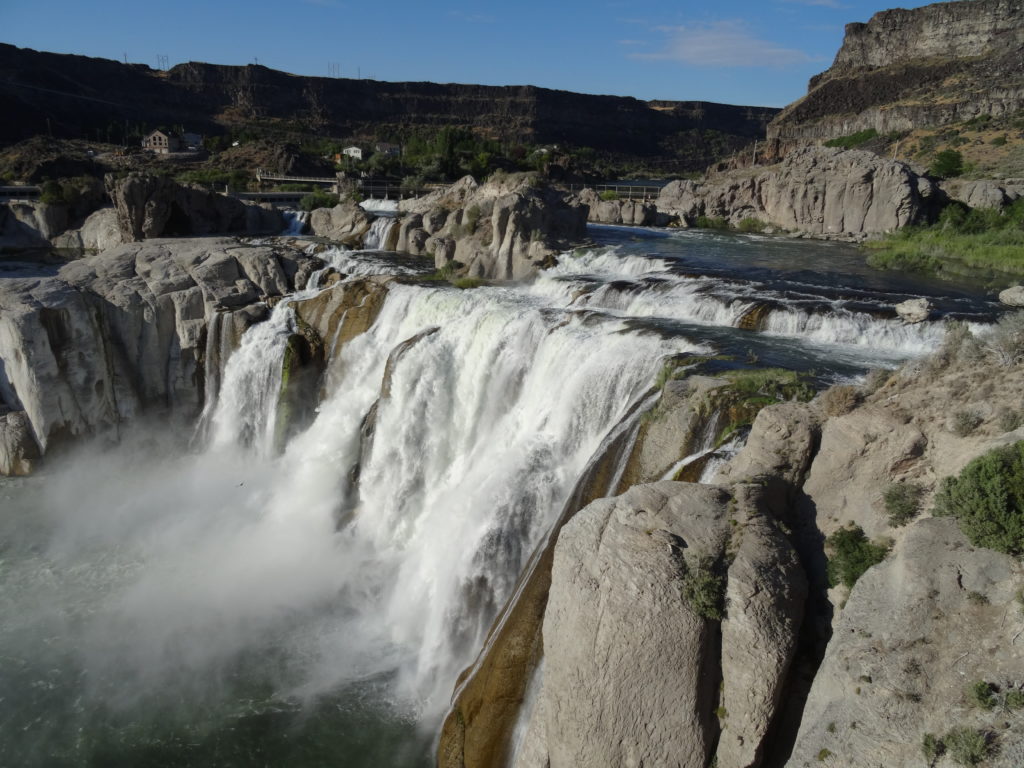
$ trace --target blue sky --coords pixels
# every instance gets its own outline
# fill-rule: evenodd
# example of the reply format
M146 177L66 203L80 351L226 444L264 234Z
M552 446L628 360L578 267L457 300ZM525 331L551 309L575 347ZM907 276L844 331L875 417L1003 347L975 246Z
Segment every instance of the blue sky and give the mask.
M191 60L227 64L258 63L297 74L326 76L339 68L343 77L512 85L525 84L590 93L626 95L644 99L701 100L780 107L804 94L808 78L831 65L848 21L867 21L873 13L891 6L876 0L673 0L625 0L485 2L353 2L349 0L176 0L172 2L57 0L0 0L0 41L34 49L122 59L155 67L163 54L171 65ZM901 7L916 7L927 3L912 2Z

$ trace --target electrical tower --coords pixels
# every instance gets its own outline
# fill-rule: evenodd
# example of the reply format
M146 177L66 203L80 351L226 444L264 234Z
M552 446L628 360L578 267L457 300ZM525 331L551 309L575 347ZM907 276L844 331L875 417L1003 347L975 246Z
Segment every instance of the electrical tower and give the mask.
M340 63L336 62L328 62L328 77L337 78L341 78L341 67Z
M163 70L167 70L169 63L169 58L166 54L156 55L157 64L157 68Z

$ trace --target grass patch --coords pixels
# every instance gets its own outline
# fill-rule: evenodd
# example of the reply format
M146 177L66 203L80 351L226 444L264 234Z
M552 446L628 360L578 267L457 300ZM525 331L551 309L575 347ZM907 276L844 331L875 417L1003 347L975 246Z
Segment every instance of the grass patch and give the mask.
M1014 275L1024 275L1024 197L1002 211L991 209L967 209L957 203L946 207L935 225L927 227L908 227L881 240L868 242L864 245L869 251L868 261L873 267L942 275L943 271L955 275L962 270L988 270Z
M976 765L985 759L989 753L988 739L985 733L972 728L962 727L951 730L945 737L943 741L950 756L957 764L964 766Z
M724 374L730 381L734 390L748 398L766 398L770 401L793 400L809 401L815 394L814 390L805 382L800 374L794 371L780 368L755 369L730 371Z
M831 147L849 149L857 147L879 136L877 129L871 128L849 135L829 140L823 144L827 147Z
M616 191L612 190L605 190L600 192L598 196L600 200L608 202L609 201L615 201L619 199L619 195Z

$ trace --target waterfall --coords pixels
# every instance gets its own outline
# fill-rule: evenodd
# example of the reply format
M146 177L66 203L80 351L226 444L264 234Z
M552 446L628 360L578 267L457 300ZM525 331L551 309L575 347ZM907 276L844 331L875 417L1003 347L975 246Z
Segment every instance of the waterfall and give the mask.
M625 316L659 318L709 326L746 327L745 319L769 301L773 305L752 329L765 334L796 339L806 344L855 350L857 354L881 360L899 360L927 353L940 343L944 332L942 321L908 325L894 315L886 317L848 309L839 302L772 292L757 283L713 277L694 277L673 273L667 260L631 255L620 256L615 248L562 256L557 266L540 276L533 287L535 294L579 306L609 310Z
M309 212L303 211L297 211L285 210L283 215L287 223L287 227L282 234L286 236L299 236L305 233L309 218Z
M367 250L381 250L386 248L389 236L393 227L397 224L397 220L390 217L382 216L375 219L364 237L364 242L363 247Z

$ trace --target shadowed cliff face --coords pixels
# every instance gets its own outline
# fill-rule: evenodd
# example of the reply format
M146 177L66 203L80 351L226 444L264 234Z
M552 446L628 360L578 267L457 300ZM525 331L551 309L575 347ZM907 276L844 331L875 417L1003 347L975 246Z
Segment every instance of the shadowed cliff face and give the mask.
M397 128L460 126L507 142L564 143L635 157L657 156L682 145L690 148L686 162L696 170L760 135L777 110L695 102L645 102L625 97L585 95L526 86L499 87L455 84L401 83L296 76L259 66L223 66L191 62L162 72L109 60L47 53L0 44L0 109L19 118L0 126L0 145L47 132L47 116L54 135L75 138L103 139L108 128L130 122L148 125L184 125L190 130L219 134L227 123L287 121L290 130L340 136ZM706 130L723 133L721 147L707 141Z
M976 0L969 2L940 3L912 10L895 9L878 13L867 23L847 24L845 40L831 68L811 79L807 95L782 111L768 128L768 137L789 140L827 139L871 128L883 133L951 123L981 114L1008 115L1024 107L1024 7L1020 0Z

